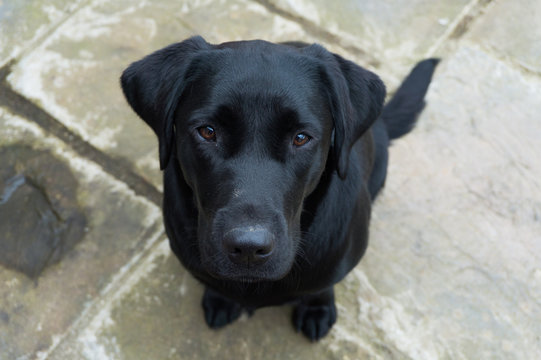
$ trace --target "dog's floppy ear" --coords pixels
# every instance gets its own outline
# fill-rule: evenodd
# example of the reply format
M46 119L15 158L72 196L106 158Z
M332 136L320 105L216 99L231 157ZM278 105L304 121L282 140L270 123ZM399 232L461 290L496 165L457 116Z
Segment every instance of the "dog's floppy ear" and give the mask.
M362 135L378 118L382 110L386 92L384 84L377 75L335 54L329 52L319 45L315 44L302 49L304 52L323 60L323 68L320 73L329 98L334 124L334 136L333 153L337 171L341 178L345 178L347 172L350 152L353 145Z
M130 65L123 73L121 77L121 84L125 97L132 108L155 132L159 141L159 152L160 166L162 170L166 167L169 159L173 137L174 115L181 95L186 85L188 73L191 61L198 52L212 47L201 37L197 36L169 46L157 51Z

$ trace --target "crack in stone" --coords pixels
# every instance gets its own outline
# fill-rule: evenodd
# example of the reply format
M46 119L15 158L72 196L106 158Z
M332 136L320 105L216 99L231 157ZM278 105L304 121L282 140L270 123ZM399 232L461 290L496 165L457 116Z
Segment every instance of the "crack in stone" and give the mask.
M24 175L20 174L18 174L6 181L6 184L2 194L0 197L0 205L2 205L8 202L8 201L16 190L26 182Z
M473 0L465 6L461 12L447 28L443 35L438 39L434 43L430 48L425 55L427 57L433 57L439 50L444 49L449 40L457 41L463 37L469 30L474 21L482 15L486 7L494 0Z

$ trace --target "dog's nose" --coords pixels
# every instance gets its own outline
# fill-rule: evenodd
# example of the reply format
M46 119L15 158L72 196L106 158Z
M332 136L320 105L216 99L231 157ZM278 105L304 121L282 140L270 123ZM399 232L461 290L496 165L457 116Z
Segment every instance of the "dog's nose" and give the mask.
M266 262L272 253L274 246L274 237L271 232L264 228L260 227L243 227L231 230L226 233L223 239L223 246L230 260L234 263L240 265L260 265Z

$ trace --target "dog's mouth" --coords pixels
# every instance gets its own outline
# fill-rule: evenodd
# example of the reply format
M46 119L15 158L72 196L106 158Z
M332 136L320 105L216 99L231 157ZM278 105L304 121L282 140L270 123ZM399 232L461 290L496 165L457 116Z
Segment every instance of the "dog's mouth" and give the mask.
M202 264L208 275L213 278L220 281L240 283L249 284L278 281L286 277L292 268L292 263L289 267L287 263L279 265L275 262L272 264L266 264L263 266L248 267L235 265L223 260L217 262L215 257L213 262L207 258L207 261L203 261Z
M235 277L227 279L236 282L250 284L255 283L259 283L265 281L269 281L268 279L260 277L253 277L241 276L239 277Z
M282 279L286 276L288 272L284 272L283 274L266 274L266 273L258 275L251 274L245 274L241 272L237 271L231 272L229 271L225 274L221 274L214 271L207 271L209 275L218 280L225 281L229 281L239 283L251 284L255 283L270 282L278 281Z

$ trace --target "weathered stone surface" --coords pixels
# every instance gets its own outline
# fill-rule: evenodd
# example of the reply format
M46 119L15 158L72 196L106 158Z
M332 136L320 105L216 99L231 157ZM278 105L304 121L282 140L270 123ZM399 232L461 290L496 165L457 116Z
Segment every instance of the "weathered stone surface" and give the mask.
M0 215L0 264L22 272L33 278L38 277L45 267L57 262L83 238L86 219L77 202L77 180L67 165L47 151L34 149L27 145L16 144L9 146L0 146Z
M417 0L413 1L397 0L386 0L352 1L346 0L332 1L318 0L312 1L300 0L265 0L279 8L286 10L298 16L318 25L323 29L339 36L343 46L356 46L381 63L381 68L395 75L406 72L411 65L420 59L446 30L449 24L457 17L469 0L447 1L437 1Z
M17 57L26 49L45 35L79 6L80 0L75 1L65 0L50 0L46 2L29 0L2 0L0 3L0 66L11 59Z
M540 24L541 14L541 2L532 0L520 0L516 1L494 1L488 8L482 18L475 22L467 38L474 40L482 46L496 51L501 57L513 59L524 67L534 72L541 73L541 28Z
M165 244L136 269L127 286L119 290L116 297L94 312L83 327L51 355L55 359L103 357L113 359L142 357L175 358L240 358L343 359L372 358L376 359L535 358L540 357L541 309L541 241L541 166L538 162L540 123L531 121L541 109L538 100L541 89L541 81L517 71L476 48L464 46L452 57L442 62L428 96L428 105L415 131L393 145L387 187L376 203L368 252L361 263L337 288L338 321L328 337L318 344L310 344L292 329L290 322L291 310L287 306L258 310L252 318L244 318L220 331L209 330L204 323L200 303L203 288L178 265Z
M428 95L428 104L415 131L392 145L389 174L385 190L376 205L372 227L371 245L360 267L379 294L393 300L401 309L404 315L385 307L391 321L376 322L386 343L403 343L412 349L406 352L413 358L497 358L508 359L541 357L541 172L539 157L541 150L541 122L537 121L541 112L541 81L512 68L475 47L462 46L455 55L441 63Z
M18 63L9 79L16 90L41 104L43 108L96 147L112 155L126 158L133 162L144 177L161 187L161 175L158 168L157 142L151 130L128 106L122 94L119 84L121 71L132 62L159 48L199 33L212 42L261 37L277 41L303 38L301 29L297 24L269 14L261 5L243 0L213 1L118 1L114 2L95 0L66 21L36 49L27 55Z
M144 262L127 282L131 285L119 290L120 295L100 307L80 332L71 336L52 353L51 359L83 358L88 359L142 359L146 358L175 359L181 358L194 359L326 359L363 358L370 355L363 343L357 343L339 335L330 337L319 343L312 344L300 334L295 332L291 323L291 307L287 306L260 309L249 319L245 314L236 322L221 330L210 330L204 322L201 300L203 289L178 263L177 259L170 253L167 244L163 244ZM349 305L342 309L340 323L356 323L356 318L349 317ZM362 342L371 342L370 338Z
M153 244L162 232L159 209L144 199L136 196L123 184L106 175L95 165L77 157L61 142L45 134L35 125L0 109L0 146L25 145L38 150L51 152L72 171L78 182L76 199L87 219L84 237L78 245L64 255L61 262L45 269L37 279L31 279L19 272L0 266L0 359L12 359L35 358L39 352L45 351L61 339L63 335L86 308L90 304L102 295L113 278L130 269L139 252ZM29 212L40 210L35 208L27 208ZM19 239L23 242L29 239Z
M52 152L70 167L79 183L77 197L88 220L84 239L57 264L47 268L35 282L15 271L0 268L0 358L81 359L244 358L263 359L541 359L541 165L540 80L538 54L537 2L495 1L452 48L440 64L428 96L428 105L415 131L393 144L387 186L374 207L369 250L361 263L336 289L339 320L327 338L314 345L292 330L289 306L263 309L220 331L206 328L200 304L202 288L174 259L161 235L160 211L90 162L75 156L65 144L47 135L32 123L0 111L0 146L23 144ZM338 44L329 44L306 29L306 22L291 20L300 15L338 36L381 59L381 70L391 75L390 88L443 33L468 1L447 2L411 1L316 2L272 0L268 2L293 12L287 19L271 14L260 1L86 1L71 18L35 19L30 11L14 11L12 23L31 24L27 33L21 32L22 47L29 48L48 30L62 24L17 64L10 83L27 97L33 99L70 128L109 154L129 158L148 179L160 184L154 135L126 105L118 86L118 75L127 64L158 48L198 32L212 42L252 38L317 41L347 56ZM4 32L0 32L0 62L22 52L5 53ZM42 10L40 0L16 4ZM6 0L0 3L0 25L5 26L3 11ZM516 63L532 71L528 75L513 67Z

